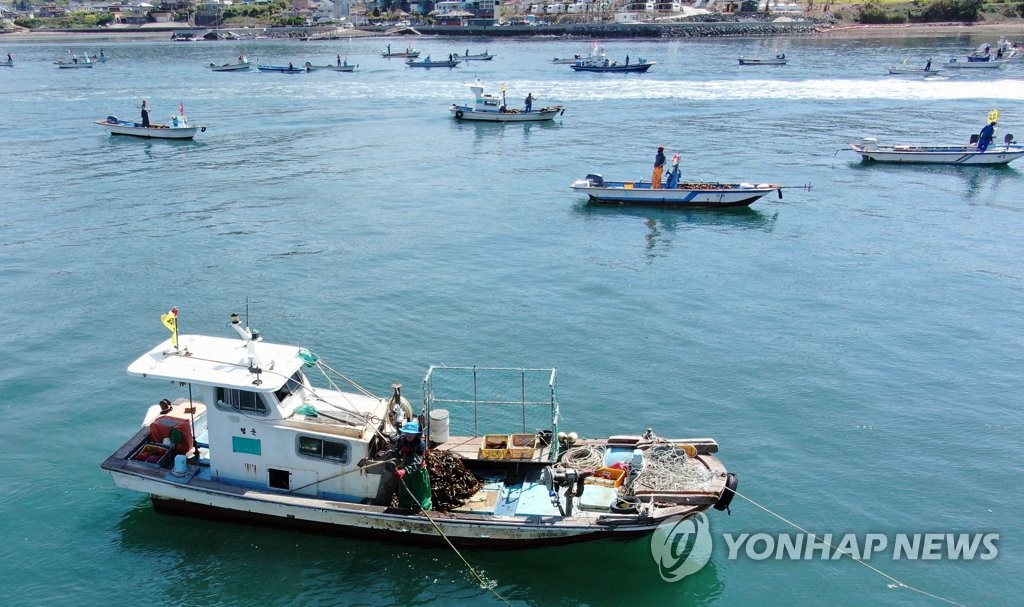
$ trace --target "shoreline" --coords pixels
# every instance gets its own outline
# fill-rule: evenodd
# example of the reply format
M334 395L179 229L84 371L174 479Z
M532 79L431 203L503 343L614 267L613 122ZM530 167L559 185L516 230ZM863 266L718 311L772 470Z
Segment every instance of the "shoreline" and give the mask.
M1010 38L1024 38L1024 19L993 23L946 23L924 24L870 25L853 24L833 27L819 26L812 32L797 32L778 34L778 37L807 36L824 38L855 39L965 35L985 35ZM17 31L0 33L0 42L21 43L131 41L170 41L171 34L176 31L208 30L213 28L180 27L161 27L149 30L140 28L114 28L86 31ZM338 29L329 39L356 37L387 37L384 33L357 29ZM520 37L502 27L500 31L506 37L528 38L549 36L540 28L531 28L529 33L523 32ZM755 37L731 35L724 30L720 36L704 34L700 37ZM445 37L445 33L438 33L434 30L422 36ZM456 37L461 31L452 31L451 35ZM704 28L713 24L701 23Z

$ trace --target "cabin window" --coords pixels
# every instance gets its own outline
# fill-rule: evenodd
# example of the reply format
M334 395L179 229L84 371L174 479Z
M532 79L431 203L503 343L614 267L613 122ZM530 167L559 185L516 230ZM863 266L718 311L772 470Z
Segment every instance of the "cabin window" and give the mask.
M290 396L301 389L304 384L304 377L300 369L298 370L286 381L282 387L275 392L278 402L283 402Z
M298 451L300 455L329 461L343 464L348 463L350 455L349 445L347 442L328 440L315 437L305 436L298 436Z
M223 388L219 387L217 390L217 403L219 407L231 408L240 412L264 415L268 415L268 407L260 397L258 393L248 391Z

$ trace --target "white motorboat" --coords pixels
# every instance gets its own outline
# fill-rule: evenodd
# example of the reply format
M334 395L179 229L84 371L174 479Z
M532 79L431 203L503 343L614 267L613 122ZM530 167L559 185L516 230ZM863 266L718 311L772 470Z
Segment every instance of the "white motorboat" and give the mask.
M174 334L128 365L129 374L159 380L183 396L166 398L148 408L141 428L131 428L131 437L101 464L119 487L149 495L156 510L369 536L376 539L514 548L644 536L653 533L661 523L698 516L712 508L728 508L738 482L715 455L719 444L708 438L662 440L652 433L585 439L561 432L555 369L502 369L471 367L431 367L423 380L423 409L417 416L396 383L389 398L378 397L358 385L343 391L338 385L349 380L302 347L265 342L234 315L230 324L242 340L178 333L177 308L162 317ZM543 431L526 430L541 419ZM486 394L473 391L477 385L489 387Z
M1002 145L992 145L983 151L979 150L976 144L960 145L879 144L876 138L864 138L860 142L849 144L853 151L861 155L863 160L885 163L920 164L981 165L1004 165L1024 155L1024 146L1015 145L1012 135L1007 134Z
M965 59L952 58L943 66L947 69L958 70L996 70L1006 68L1007 62L1003 60L998 60L990 58L976 58L972 56Z
M218 65L211 62L207 67L212 71L221 72L244 71L250 69L250 63L245 55L240 55L238 61L234 63L227 63Z
M537 109L532 109L528 112L523 109L507 107L505 99L505 89L503 85L501 97L484 92L485 86L479 79L468 85L474 95L474 99L471 103L463 105L457 104L452 104L449 109L454 118L458 120L496 122L530 122L551 120L563 114L566 108L561 105L552 105Z
M171 116L167 124L153 123L146 126L139 122L120 120L116 117L111 115L104 120L97 120L93 122L103 127L110 131L111 135L123 135L143 138L189 140L194 138L198 132L205 132L208 127L200 125L192 125L185 114L183 104L179 109L179 114Z

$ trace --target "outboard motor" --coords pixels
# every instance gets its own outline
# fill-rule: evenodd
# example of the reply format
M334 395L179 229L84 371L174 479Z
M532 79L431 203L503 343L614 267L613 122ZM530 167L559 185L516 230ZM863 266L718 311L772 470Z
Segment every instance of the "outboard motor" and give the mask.
M602 175L598 174L586 174L586 180L591 187L604 187L605 185Z
M587 471L580 472L574 469L554 469L548 466L543 473L544 482L547 486L552 505L556 507L563 516L570 517L572 513L573 498L581 496L585 488L584 480L593 474ZM558 491L559 487L566 487L565 495L565 505L564 509L558 497Z

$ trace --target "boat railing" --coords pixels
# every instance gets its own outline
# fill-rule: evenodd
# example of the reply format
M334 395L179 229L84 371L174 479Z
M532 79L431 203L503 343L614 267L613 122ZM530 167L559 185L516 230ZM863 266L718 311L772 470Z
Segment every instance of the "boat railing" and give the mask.
M432 436L430 426L435 421L430 413L446 409L449 416L446 422L454 435L479 437L490 432L508 434L511 428L520 427L523 433L532 433L537 429L550 431L552 436L557 436L560 415L556 391L557 370L553 368L508 368L431 366L423 381L423 406L427 436ZM558 440L551 440L550 461L557 461L559 454Z

